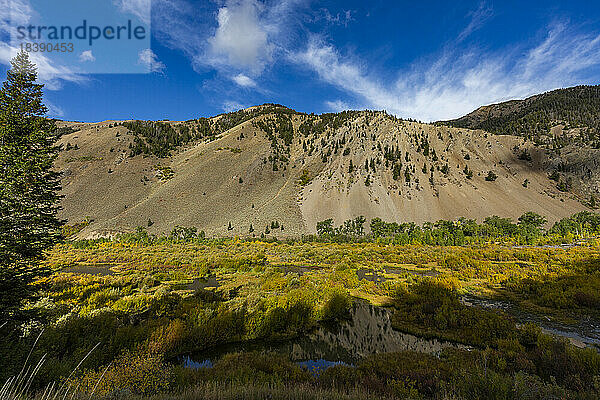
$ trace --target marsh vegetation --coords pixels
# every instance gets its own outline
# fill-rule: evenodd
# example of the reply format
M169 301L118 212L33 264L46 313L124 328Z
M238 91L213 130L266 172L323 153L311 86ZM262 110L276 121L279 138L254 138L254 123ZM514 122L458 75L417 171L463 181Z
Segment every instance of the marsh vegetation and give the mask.
M570 398L594 398L598 393L600 357L592 342L585 348L577 348L565 338L546 336L536 324L521 324L517 315L469 304L464 296L510 302L515 308L567 325L598 321L600 251L597 240L590 238L580 246L517 246L509 236L498 236L495 244L490 242L459 246L401 245L380 235L347 242L316 238L295 241L222 239L208 239L192 230L179 229L163 237L150 236L142 228L136 233L108 239L63 242L46 253L43 265L54 272L44 282L42 297L26 306L38 318L20 327L3 327L3 380L18 373L30 350L32 360L46 358L33 383L36 388L67 379L79 392L96 395L144 395L185 391L209 391L213 384L276 393L286 386L318 396L322 393L345 393L352 398L375 396L427 398L515 398L520 391L534 391L538 399L549 393ZM83 357L93 349L88 358L76 369ZM548 236L540 235L540 243L548 242Z

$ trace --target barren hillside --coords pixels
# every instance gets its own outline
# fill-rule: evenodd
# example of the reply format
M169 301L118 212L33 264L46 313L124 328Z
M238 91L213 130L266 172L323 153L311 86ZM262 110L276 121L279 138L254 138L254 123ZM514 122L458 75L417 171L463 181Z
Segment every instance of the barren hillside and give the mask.
M561 190L575 192L587 198L587 204L596 203L600 192L600 85L595 86L580 86L543 93L523 100L516 100L484 106L461 118L439 123L455 127L485 130L495 134L520 136L531 140L546 151L547 156L543 166L549 175L553 175L557 185Z
M216 117L183 122L139 123L108 121L100 123L60 123L65 133L60 140L64 147L55 165L63 174L63 217L73 224L88 218L94 220L79 236L90 237L134 230L138 226L146 226L151 233L166 232L176 226L195 226L211 235L259 235L267 230L278 237L314 232L317 221L332 217L337 224L355 216L378 217L388 221L409 221L422 222L462 217L479 218L495 214L515 218L529 210L545 215L551 222L586 208L575 194L558 190L546 172L547 156L545 151L523 137L494 135L481 131L430 125L400 120L381 112L361 111L316 116L298 113L281 106L266 105Z

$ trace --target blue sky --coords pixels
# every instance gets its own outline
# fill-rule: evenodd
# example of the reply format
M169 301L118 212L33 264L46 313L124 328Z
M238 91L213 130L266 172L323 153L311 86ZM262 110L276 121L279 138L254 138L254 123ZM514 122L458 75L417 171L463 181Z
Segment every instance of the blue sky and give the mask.
M166 119L181 120L211 115L267 102L280 103L300 111L317 113L347 109L384 109L398 116L428 121L458 117L482 105L574 85L600 83L600 7L593 1L391 1L227 0L151 0L152 45L146 59L153 72L148 74L81 74L46 60L40 60L40 80L46 84L46 97L52 115L70 120L95 121L110 119ZM119 3L132 14L146 10L150 0L105 0ZM13 49L0 42L0 76L4 77ZM27 11L28 0L0 0L0 10L4 3L21 3ZM0 35L8 29L5 21L0 24Z

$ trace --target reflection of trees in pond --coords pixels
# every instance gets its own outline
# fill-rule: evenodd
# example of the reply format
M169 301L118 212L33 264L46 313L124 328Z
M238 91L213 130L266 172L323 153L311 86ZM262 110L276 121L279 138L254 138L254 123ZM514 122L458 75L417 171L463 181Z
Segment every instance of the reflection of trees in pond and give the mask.
M446 347L465 347L441 341L425 339L395 331L392 327L390 317L392 311L363 302L356 302L352 308L352 320L333 325L322 326L313 332L293 340L276 343L256 342L235 344L221 347L210 353L203 352L192 356L191 360L201 362L207 359L215 360L227 353L242 351L272 351L287 354L292 361L323 360L355 364L363 358L373 354L409 350L431 354L436 354Z
M544 315L528 311L509 301L486 299L466 295L461 298L462 304L490 309L497 309L501 310L515 318L515 320L522 324L530 322L540 326L543 332L556 336L564 337L573 344L579 347L590 346L600 349L600 321L588 316L581 318L578 316L574 316L577 322L569 325L559 322Z
M317 357L324 358L331 357L340 359L347 362L355 362L371 354L393 352L404 350L409 350L437 355L443 348L456 345L436 340L429 340L396 331L392 328L390 317L390 311L380 307L376 307L363 302L357 302L354 306L352 314L352 320L330 328L321 328L296 343L291 354L293 359L304 359ZM348 359L342 359L339 355L346 355Z

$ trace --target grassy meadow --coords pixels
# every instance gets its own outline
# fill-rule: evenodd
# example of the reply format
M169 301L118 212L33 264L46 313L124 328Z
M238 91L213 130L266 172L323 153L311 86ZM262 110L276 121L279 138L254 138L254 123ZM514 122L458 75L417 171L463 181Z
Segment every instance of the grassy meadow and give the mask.
M578 246L516 246L510 243L484 243L459 246L399 245L381 239L355 242L251 240L162 237L151 239L144 232L112 239L61 242L46 254L44 265L54 273L43 279L43 297L27 307L37 318L20 332L5 332L2 344L2 379L18 374L27 358L28 366L44 360L30 383L33 394L55 381L70 395L94 397L224 398L467 398L596 398L600 392L600 354L593 348L578 348L566 340L548 336L533 324L521 324L508 314L465 304L462 295L509 301L523 309L567 324L585 316L597 319L600 302L600 244L593 238ZM414 335L465 344L469 350L447 349L437 356L407 352L371 355L356 365L336 365L315 376L282 354L255 352L225 354L209 368L183 368L181 356L201 353L229 343L291 341L324 324L343 323L349 316L353 301L367 301L392 310L394 328Z

